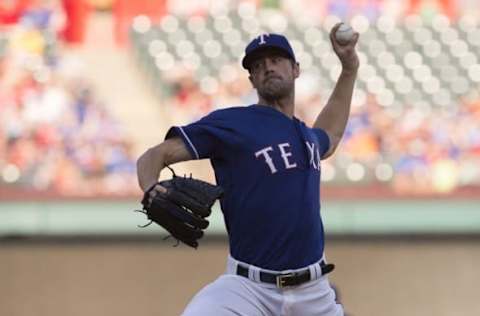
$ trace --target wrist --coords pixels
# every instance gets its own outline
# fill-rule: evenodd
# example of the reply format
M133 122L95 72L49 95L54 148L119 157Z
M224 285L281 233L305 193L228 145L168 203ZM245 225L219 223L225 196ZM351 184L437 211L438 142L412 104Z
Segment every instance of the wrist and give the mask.
M353 68L342 67L341 76L347 76L356 77L358 70L358 66Z

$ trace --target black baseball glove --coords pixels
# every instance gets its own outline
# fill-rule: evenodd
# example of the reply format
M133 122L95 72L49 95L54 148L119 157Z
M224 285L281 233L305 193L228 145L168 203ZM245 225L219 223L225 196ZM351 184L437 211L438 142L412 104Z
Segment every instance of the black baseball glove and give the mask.
M172 179L159 182L146 191L142 200L143 210L139 211L147 215L151 222L139 227L145 227L154 222L166 229L174 238L194 248L198 248L198 241L204 234L203 230L208 227L209 222L206 218L211 214L211 209L216 199L219 199L223 193L223 189L219 186L214 185L207 182L189 177L179 177L174 174ZM157 184L163 186L167 192L157 192L152 199L151 194Z

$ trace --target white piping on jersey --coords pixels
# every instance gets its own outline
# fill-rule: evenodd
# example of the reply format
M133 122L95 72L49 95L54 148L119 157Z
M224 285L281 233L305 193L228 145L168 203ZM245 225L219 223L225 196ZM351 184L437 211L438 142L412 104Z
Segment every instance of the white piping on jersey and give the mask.
M193 150L195 154L196 158L196 159L200 159L199 156L198 152L193 144L187 135L184 131L182 127L179 127L179 129L185 138L188 142L190 146Z

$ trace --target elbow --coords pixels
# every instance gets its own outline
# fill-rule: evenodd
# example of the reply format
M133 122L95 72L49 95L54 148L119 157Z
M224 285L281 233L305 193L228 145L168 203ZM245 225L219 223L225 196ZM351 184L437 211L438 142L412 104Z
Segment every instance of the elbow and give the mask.
M329 133L330 144L329 148L326 153L322 156L322 160L324 160L328 158L333 155L337 148L341 139L342 135L340 135L333 133L331 134Z

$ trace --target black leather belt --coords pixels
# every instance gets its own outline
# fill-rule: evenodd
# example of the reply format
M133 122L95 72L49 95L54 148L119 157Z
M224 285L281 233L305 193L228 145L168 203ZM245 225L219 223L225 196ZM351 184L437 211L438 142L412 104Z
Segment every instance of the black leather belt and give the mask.
M272 284L276 284L278 288L283 288L289 286L297 286L311 280L311 276L310 269L306 269L290 273L280 274L273 273L262 271L260 271L260 281L266 283ZM320 266L322 275L328 274L334 270L334 264L327 264L323 261L317 264ZM249 278L249 268L242 265L238 264L236 274L244 277Z

